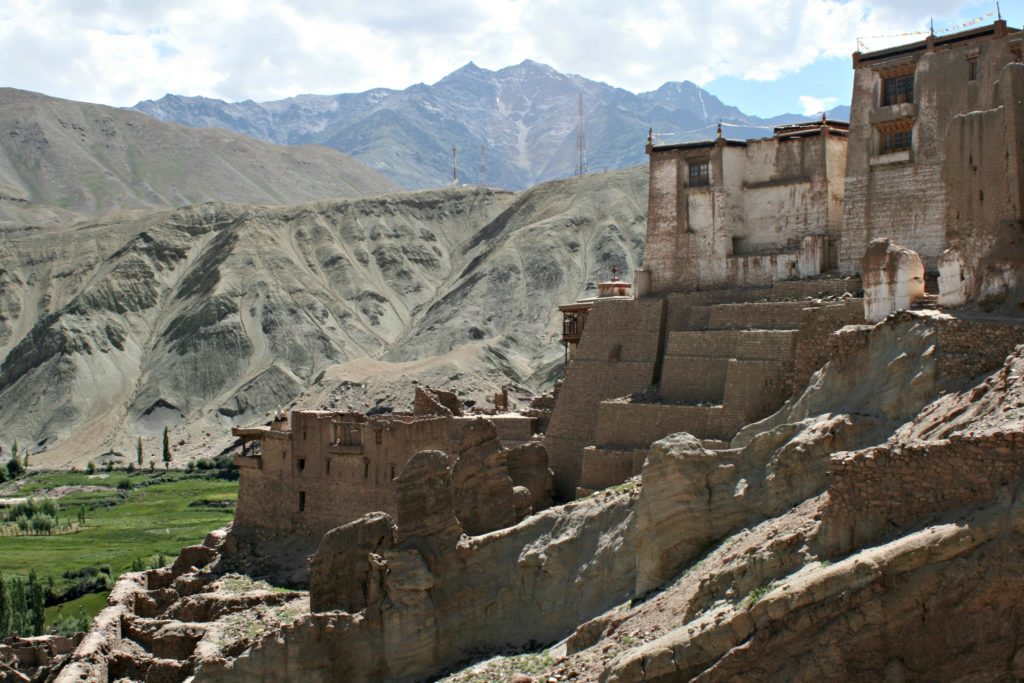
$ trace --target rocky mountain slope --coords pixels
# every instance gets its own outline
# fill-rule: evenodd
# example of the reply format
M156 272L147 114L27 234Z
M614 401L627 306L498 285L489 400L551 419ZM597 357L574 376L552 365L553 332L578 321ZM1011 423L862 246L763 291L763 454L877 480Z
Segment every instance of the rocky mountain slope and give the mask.
M226 131L197 130L162 122L132 111L53 98L3 87L0 91L0 225L50 225L125 209L169 208L210 201L270 204L289 204L329 197L354 197L395 191L397 187L364 165L336 151L318 146L286 147L258 141L250 137Z
M170 426L177 459L225 447L230 424L258 422L305 391L309 403L341 401L366 410L378 400L412 401L412 379L457 388L480 399L508 381L538 390L562 360L557 305L590 291L615 265L628 273L639 261L645 225L646 169L634 169L547 184L519 194L480 188L461 188L351 200L329 200L284 207L210 203L172 210L116 215L67 227L7 228L0 249L0 443L41 451L32 462L41 465L80 464L110 451L132 456L136 437L143 436L147 453L156 453L162 428Z
M407 189L440 187L451 182L452 146L457 146L459 175L461 182L516 189L572 175L578 166L576 147L579 96L583 97L588 167L595 171L620 168L644 162L644 142L649 126L670 142L712 138L718 120L725 122L727 136L744 139L769 135L772 126L804 119L794 114L765 119L746 115L691 82L669 82L654 91L636 94L576 75L562 74L548 66L528 60L493 72L470 63L432 85L418 84L403 90L376 89L361 93L333 95L305 95L272 102L226 102L210 98L169 95L155 101L140 102L133 108L159 119L192 126L224 128L281 144L317 143L336 148L355 157ZM836 107L829 115L846 121L849 107Z

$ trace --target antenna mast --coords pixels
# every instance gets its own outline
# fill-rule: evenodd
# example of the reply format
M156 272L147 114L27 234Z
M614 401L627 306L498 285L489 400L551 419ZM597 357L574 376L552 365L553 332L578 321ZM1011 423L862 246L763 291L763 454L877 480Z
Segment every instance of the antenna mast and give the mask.
M478 180L478 184L482 187L485 183L484 181L485 177L485 168L484 157L485 149L483 144L481 144L480 149L480 159Z
M457 150L455 144L452 147L452 176L451 185L458 185L457 162Z
M581 92L578 102L578 122L577 151L578 157L576 171L576 176L585 175L587 172L586 146L584 130L584 113L583 96Z

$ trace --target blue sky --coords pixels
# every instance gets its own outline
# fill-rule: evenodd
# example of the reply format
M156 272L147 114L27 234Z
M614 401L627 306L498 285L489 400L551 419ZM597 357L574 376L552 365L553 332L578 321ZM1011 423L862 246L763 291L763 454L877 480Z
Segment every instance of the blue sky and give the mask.
M419 82L432 83L470 61L492 70L530 59L636 92L654 89L668 81L692 80L744 112L765 116L787 112L806 113L849 100L851 85L850 57L860 36L880 36L925 29L933 16L937 31L995 10L994 0L636 0L260 0L3 0L0 4L0 85L31 90L59 97L122 106L168 93L263 101L307 93L333 94L379 87L404 88ZM1024 23L1024 0L1003 0L1003 13L1013 27ZM870 39L872 47L915 39Z
M851 55L835 57L822 57L798 70L783 74L774 80L752 80L731 76L716 78L703 85L726 103L736 106L746 113L766 117L782 113L810 114L842 104L849 105L852 91L853 74ZM996 18L983 16L996 10L994 2L966 2L954 12L935 12L934 25L937 33L955 27L973 19L984 17L984 23L990 23ZM1020 0L1001 0L1000 7L1003 17L1011 27L1020 28L1024 25L1024 2ZM872 37L876 34L862 34L866 49L880 49L890 45L922 39L926 36L910 36ZM896 33L926 30L931 16L924 6L917 21L910 20L901 25L906 28ZM809 107L811 103L807 98L820 101L819 106ZM852 54L856 47L855 41L848 51Z

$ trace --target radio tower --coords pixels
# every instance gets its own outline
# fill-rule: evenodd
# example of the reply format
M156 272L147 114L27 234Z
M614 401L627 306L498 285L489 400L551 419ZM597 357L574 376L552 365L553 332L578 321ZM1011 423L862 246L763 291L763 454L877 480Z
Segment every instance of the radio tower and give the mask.
M452 176L451 185L458 185L457 162L457 150L455 144L452 147Z
M578 176L585 175L587 171L586 144L584 130L584 114L583 97L581 92L578 102L578 125L577 146L578 160L575 174Z
M481 144L480 149L480 160L478 180L478 184L483 187L484 183L485 175L485 170L484 157L485 149L483 144Z

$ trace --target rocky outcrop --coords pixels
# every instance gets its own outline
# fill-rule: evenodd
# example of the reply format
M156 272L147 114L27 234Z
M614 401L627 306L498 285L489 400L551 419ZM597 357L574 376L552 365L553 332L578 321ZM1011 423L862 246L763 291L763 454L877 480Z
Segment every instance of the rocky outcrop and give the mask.
M633 557L635 493L606 494L539 513L515 526L479 536L461 538L454 514L446 456L425 450L412 458L399 476L397 544L388 548L389 524L381 517L368 516L328 535L313 560L311 592L324 594L311 599L317 605L357 604L365 594L368 604L355 615L337 611L318 612L301 618L235 660L204 663L196 672L196 681L238 681L317 680L347 682L423 679L446 665L484 652L557 640L578 624L630 596L635 578ZM366 564L360 564L346 538L379 549L366 555ZM352 579L353 566L364 583Z
M331 531L324 536L316 553L311 559L310 576L310 606L312 611L321 612L334 610L355 613L380 600L382 588L384 566L380 554L395 547L397 528L393 521L386 513L369 513L360 519Z
M886 238L873 240L869 245L862 260L861 274L864 292L865 319L871 323L880 321L893 312L907 309L925 293L924 278L924 267L919 255L912 250L895 244Z
M542 443L528 443L511 448L506 453L508 474L514 485L526 488L530 494L530 504L532 512L538 512L552 506L554 498L554 482L553 473L549 467L547 451Z
M513 480L509 477L507 465L507 453L498 443L496 430L490 420L480 419L462 427L457 437L458 458L453 465L451 477L455 513L466 534L477 535L516 524Z

